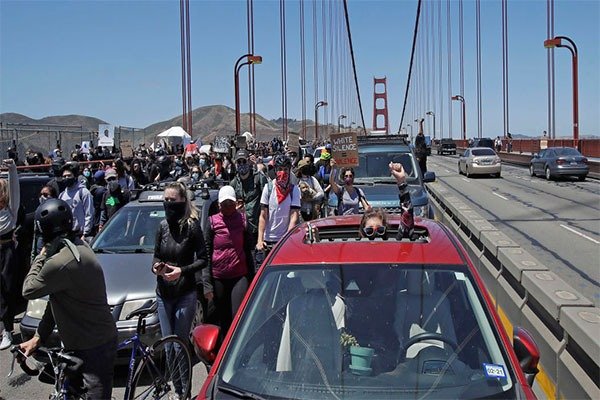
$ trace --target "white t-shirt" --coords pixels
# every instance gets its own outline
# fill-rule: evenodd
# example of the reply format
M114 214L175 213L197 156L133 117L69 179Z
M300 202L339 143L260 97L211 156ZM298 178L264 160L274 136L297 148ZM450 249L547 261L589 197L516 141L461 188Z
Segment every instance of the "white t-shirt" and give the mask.
M290 194L280 203L277 202L277 195L274 181L271 192L269 197L268 183L263 188L261 199L261 205L268 206L268 220L265 228L264 241L269 242L277 242L287 232L290 219L290 213L291 209L300 209L301 203L301 195L298 185L293 185Z

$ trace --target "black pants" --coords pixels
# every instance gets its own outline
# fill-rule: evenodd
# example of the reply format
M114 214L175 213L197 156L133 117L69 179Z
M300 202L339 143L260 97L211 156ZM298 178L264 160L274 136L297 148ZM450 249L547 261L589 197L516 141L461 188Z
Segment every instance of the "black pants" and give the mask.
M420 168L423 175L427 172L427 165L426 167L427 161L427 156L420 156L422 157L418 158Z
M0 320L3 326L0 330L5 329L12 333L14 322L14 318L18 299L21 297L20 292L22 288L18 287L19 273L19 265L14 240L6 243L0 244Z
M230 279L214 279L214 297L215 305L222 336L224 338L228 330L238 309L240 306L248 288L249 284L247 276L241 276L241 277Z
M117 346L117 336L104 344L88 350L79 350L73 351L73 355L83 360L83 364L80 371L82 375L83 385L87 390L86 395L88 400L97 400L111 399L112 395L114 368Z

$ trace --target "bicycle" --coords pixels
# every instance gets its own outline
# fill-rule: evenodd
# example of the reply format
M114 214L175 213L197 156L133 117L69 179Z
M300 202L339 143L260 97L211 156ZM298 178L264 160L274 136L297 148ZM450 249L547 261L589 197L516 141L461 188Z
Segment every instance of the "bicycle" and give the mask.
M34 361L35 367L31 368L27 365L27 361L30 357L25 354L17 344L10 349L13 357L10 371L7 377L13 375L15 360L24 372L30 376L39 376L39 380L45 383L54 384L54 389L52 393L49 397L50 400L63 400L86 399L86 389L82 387L82 382L77 380L78 370L83 364L82 360L66 352L61 347L53 348L49 348L41 347L35 350L36 353L42 353L48 357L49 363L45 363ZM51 365L51 371L47 370L46 365ZM73 381L78 382L77 386Z
M157 311L157 302L153 301L149 306L148 302L140 308L131 312L126 316L127 320L138 317L136 332L133 336L118 345L118 350L124 349L132 345L126 388L124 396L124 400L143 399L185 399L189 397L191 389L192 366L190 349L186 342L175 335L166 336L160 339L151 346L145 345L139 337L145 332L145 317ZM148 384L148 388L140 388L144 384Z

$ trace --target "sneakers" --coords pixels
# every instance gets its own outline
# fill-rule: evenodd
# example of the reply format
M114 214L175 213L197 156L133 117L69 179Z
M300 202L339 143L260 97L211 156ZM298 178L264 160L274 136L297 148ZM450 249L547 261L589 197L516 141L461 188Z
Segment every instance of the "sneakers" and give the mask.
M2 339L0 345L0 350L4 350L9 348L12 344L12 334L8 331L5 329L2 334Z

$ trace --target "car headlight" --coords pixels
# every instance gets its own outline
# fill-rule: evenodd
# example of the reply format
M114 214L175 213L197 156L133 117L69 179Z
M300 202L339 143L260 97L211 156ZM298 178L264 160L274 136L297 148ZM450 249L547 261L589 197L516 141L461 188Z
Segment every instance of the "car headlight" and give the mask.
M413 208L414 216L418 216L420 217L427 218L428 216L428 205L423 205L421 206L413 206Z
M147 299L143 299L135 300L125 301L122 307L119 317L119 321L123 321L126 320L126 316L133 311L134 311L140 308L146 304L153 299L149 299L145 298Z
M48 301L47 299L37 299L33 300L29 300L27 306L26 311L26 315L29 317L41 320L47 305Z

